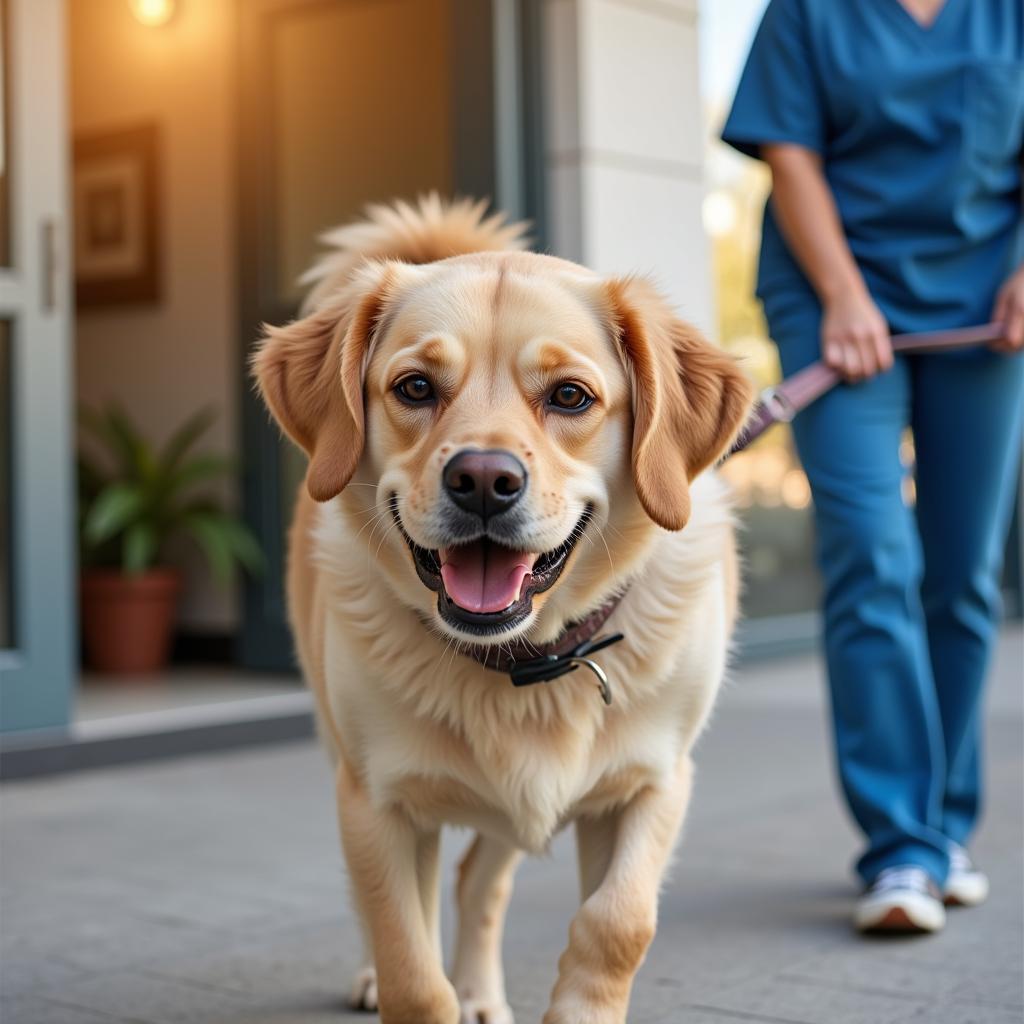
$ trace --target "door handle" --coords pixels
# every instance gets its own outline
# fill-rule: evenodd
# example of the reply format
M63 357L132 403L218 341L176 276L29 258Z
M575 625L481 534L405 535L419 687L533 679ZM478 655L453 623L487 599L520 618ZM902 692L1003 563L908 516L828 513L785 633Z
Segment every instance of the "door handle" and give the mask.
M56 310L57 306L59 262L58 243L58 227L56 221L48 218L41 222L41 260L42 264L41 293L41 308L44 313L50 313Z

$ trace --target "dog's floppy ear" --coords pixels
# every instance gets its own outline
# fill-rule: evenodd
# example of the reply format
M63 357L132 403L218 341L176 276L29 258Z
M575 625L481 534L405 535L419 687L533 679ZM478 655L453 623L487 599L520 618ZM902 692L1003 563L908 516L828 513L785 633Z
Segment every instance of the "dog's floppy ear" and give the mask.
M310 456L306 480L308 491L316 501L327 501L339 494L351 479L362 453L365 433L363 381L373 333L389 287L390 271L386 265L373 265L361 272L354 288L346 289L336 301L326 303L310 314L282 327L266 326L264 337L251 362L259 390L272 414L285 433Z
M706 341L697 330L678 319L658 292L644 280L629 278L609 280L605 286L613 329L632 380L634 422L632 452L634 484L641 503L651 519L669 531L684 528L690 513L689 482L724 455L746 420L753 396L752 386L733 358Z

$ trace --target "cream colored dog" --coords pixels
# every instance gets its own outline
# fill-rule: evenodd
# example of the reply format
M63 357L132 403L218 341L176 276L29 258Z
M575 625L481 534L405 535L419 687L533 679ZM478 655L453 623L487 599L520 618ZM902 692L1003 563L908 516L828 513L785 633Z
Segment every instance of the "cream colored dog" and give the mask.
M727 450L749 410L750 387L732 361L676 318L655 291L640 279L607 279L571 262L522 251L521 231L465 202L446 206L435 198L373 210L370 219L327 236L336 249L309 276L317 282L301 320L269 330L253 362L260 389L274 417L311 460L292 528L288 580L290 615L302 666L316 698L321 731L334 756L341 837L370 953L353 997L389 1024L510 1023L499 953L503 920L520 851L541 852L561 828L575 824L583 902L571 924L545 1024L608 1024L625 1021L632 980L654 935L659 887L687 806L691 782L690 750L707 717L724 671L737 591L732 524L724 489L707 469ZM607 626L626 638L595 657L611 681L614 701L606 707L588 668L522 689L480 660L517 642L544 645L621 593ZM446 822L478 831L458 871L458 940L450 980L443 969L438 922L438 832Z

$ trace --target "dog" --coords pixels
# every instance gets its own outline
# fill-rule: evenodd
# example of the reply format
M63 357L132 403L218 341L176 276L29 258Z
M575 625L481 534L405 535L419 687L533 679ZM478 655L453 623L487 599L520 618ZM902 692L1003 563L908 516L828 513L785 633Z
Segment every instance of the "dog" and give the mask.
M287 583L290 620L302 669L315 697L319 730L333 759L342 843L367 944L366 965L355 980L353 1003L379 1012L384 1024L510 1024L500 956L501 934L516 865L522 854L540 852L571 822L578 842L581 895L544 1024L609 1024L625 1021L632 982L655 933L658 891L691 794L691 747L706 721L724 672L737 605L738 567L728 493L711 470L741 429L752 402L751 386L733 359L706 341L642 278L606 277L564 260L527 251L522 228L467 201L446 203L435 196L370 209L367 220L324 235L331 250L306 277L313 287L297 321L266 329L252 363L257 386L277 424L310 458L291 529ZM438 834L445 823L477 831L457 876L458 935L450 981L443 968L438 920Z

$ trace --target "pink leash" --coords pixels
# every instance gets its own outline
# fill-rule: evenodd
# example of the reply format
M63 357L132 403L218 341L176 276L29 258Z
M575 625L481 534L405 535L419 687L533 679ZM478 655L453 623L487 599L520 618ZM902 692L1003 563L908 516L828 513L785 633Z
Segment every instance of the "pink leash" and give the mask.
M808 366L787 378L779 384L764 390L742 433L725 458L743 450L774 424L791 422L794 416L837 385L843 379L837 372L819 361ZM895 353L921 353L960 349L993 342L1002 338L1004 326L995 322L982 325L950 330L895 335L890 339Z

